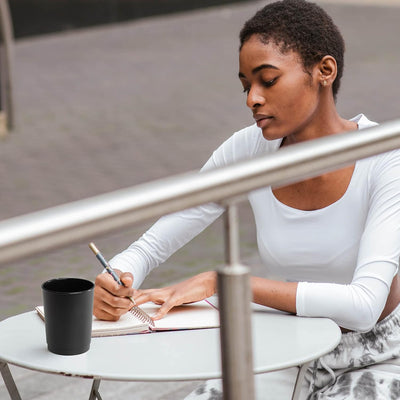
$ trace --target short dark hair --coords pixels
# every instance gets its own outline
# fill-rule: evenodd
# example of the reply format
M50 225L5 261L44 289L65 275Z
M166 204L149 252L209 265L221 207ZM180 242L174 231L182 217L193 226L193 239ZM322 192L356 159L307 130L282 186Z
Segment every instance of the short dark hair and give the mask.
M335 58L337 65L337 76L332 86L335 100L339 89L344 66L344 56L345 46L343 38L339 30L329 15L318 5L302 0L282 0L267 5L259 11L245 23L240 33L240 49L252 35L258 35L263 43L272 42L279 46L282 52L293 51L298 53L306 71L320 61L324 56L329 55Z

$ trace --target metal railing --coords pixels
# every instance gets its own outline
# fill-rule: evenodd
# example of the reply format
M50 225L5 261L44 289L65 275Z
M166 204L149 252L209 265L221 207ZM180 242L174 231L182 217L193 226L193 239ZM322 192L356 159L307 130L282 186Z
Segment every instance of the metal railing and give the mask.
M12 130L14 123L13 88L12 70L13 52L13 27L9 8L7 0L0 0L0 137L5 136L8 130Z
M82 241L123 228L147 219L210 202L216 202L226 207L225 217L225 241L226 265L218 270L218 282L221 322L221 345L224 398L231 400L254 398L250 310L250 289L248 269L240 264L237 204L243 200L248 192L269 185L284 185L346 166L357 160L394 149L400 148L400 119L371 128L334 135L290 146L267 156L246 161L204 173L189 173L78 201L6 220L0 222L0 264L19 259L44 251Z

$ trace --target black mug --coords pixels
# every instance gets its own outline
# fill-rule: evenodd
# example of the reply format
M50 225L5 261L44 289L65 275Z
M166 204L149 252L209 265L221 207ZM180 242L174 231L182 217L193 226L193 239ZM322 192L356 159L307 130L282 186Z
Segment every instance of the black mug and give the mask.
M42 285L42 290L45 320L46 337L48 350L53 353L63 355L74 355L81 354L89 350L91 339L94 283L90 281L78 278L58 278L46 281Z

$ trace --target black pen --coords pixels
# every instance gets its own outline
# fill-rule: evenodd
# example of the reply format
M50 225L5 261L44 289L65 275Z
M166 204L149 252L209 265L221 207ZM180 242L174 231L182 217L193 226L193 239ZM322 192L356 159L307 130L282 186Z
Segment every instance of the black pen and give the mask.
M92 241L89 245L90 249L92 250L96 257L100 262L105 269L113 278L119 285L126 287L126 286L120 279L101 253L97 248L93 242ZM136 306L136 302L133 298L128 296L132 303Z

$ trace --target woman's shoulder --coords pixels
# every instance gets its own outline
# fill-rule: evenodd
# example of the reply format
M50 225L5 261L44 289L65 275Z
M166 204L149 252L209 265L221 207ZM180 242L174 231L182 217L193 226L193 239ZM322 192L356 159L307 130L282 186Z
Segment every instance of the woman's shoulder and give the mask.
M253 124L237 131L226 140L216 151L216 153L220 152L224 154L224 158L229 158L231 162L236 162L242 160L252 158L267 153L275 151L279 148L280 140L275 140L271 141L267 140L263 137L261 129L255 124Z
M241 161L243 161L274 151L279 148L280 141L268 141L263 137L261 129L255 124L253 124L237 131L229 137L213 152L211 157L202 168L202 171L225 166Z
M374 155L363 160L365 165L369 165L371 170L375 172L378 172L380 168L386 168L389 164L391 165L400 163L400 149L395 149L390 151ZM370 120L363 114L360 114L350 120L357 122L359 130L362 132L363 129L372 127L378 125L378 123Z
M248 126L237 131L226 141L229 142L233 145L243 148L246 148L249 153L253 153L257 151L262 144L263 141L267 141L263 137L261 129L255 124Z

